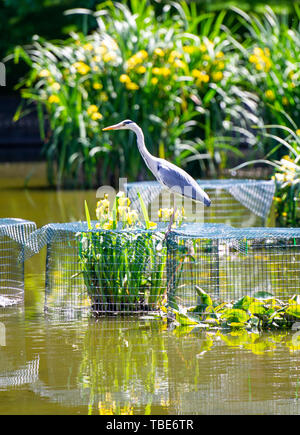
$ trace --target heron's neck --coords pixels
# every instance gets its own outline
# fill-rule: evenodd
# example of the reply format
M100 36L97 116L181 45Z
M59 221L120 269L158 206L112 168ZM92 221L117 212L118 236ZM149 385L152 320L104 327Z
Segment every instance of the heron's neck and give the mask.
M142 129L140 127L136 126L134 130L136 134L137 138L137 142L138 148L146 164L152 172L153 168L154 162L156 158L150 154L145 145L144 136Z

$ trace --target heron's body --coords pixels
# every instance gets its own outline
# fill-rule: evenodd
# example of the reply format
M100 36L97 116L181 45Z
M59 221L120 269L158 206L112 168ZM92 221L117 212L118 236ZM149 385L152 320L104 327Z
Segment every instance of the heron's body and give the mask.
M109 130L128 129L134 131L137 137L137 142L138 148L147 166L162 186L165 187L173 192L203 203L207 206L210 206L211 202L207 194L201 188L198 184L187 172L164 159L158 158L150 154L145 145L143 132L137 124L130 120L126 120L120 123L104 129L105 130Z

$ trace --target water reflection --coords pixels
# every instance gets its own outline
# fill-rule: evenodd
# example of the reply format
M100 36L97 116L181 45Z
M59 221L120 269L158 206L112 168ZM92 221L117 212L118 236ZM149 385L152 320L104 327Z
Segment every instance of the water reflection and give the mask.
M6 346L0 347L0 413L19 413L23 405L24 413L58 413L123 414L247 414L251 413L284 414L300 414L300 399L297 400L300 374L299 363L299 345L294 341L295 332L259 335L247 333L207 333L197 330L173 330L161 321L142 320L137 318L114 318L70 320L46 316L42 314L27 316L21 311L1 313L1 321L6 327ZM8 396L10 400L9 410L5 405ZM24 406L24 396L28 402Z

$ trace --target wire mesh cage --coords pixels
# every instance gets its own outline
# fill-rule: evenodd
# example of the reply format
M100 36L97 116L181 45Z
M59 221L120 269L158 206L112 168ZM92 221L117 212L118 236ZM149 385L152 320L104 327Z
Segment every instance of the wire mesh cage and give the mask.
M300 287L300 229L262 228L232 228L225 225L212 225L190 227L188 231L180 230L172 231L168 238L168 298L169 304L180 302L183 306L194 306L199 304L199 289L203 290L217 300L224 302L237 299L246 295L252 296L258 292L267 292L284 301L299 293Z
M199 303L199 289L203 290L212 297L223 302L233 300L246 295L251 296L261 291L270 293L284 301L295 294L299 294L300 284L300 229L266 228L236 228L223 224L185 224L180 228L168 232L165 225L153 230L109 230L97 229L89 230L86 223L68 223L66 224L50 224L36 231L31 237L47 241L46 287L45 310L82 311L100 314L130 314L156 311L166 304L178 303L190 307Z
M199 186L207 192L212 202L211 206L203 209L202 221L204 222L228 224L237 227L264 226L270 212L271 207L275 191L275 185L274 181L246 179L225 179L223 180L197 180ZM124 188L134 207L139 210L140 204L138 197L139 192L148 208L152 220L157 221L159 208L163 207L169 196L159 183L155 181L125 183ZM186 209L186 214L189 221L195 221L195 214L193 210L194 205L192 201L185 200L184 205Z
M30 235L36 228L36 224L32 222L20 219L4 218L0 220L0 306L5 307L15 304L23 300L24 286L24 247Z
M46 294L45 307L48 311L54 309L67 310L90 310L94 313L137 313L156 310L166 296L166 246L163 242L164 233L160 231L142 230L105 230L95 229L90 231L85 223L72 223L68 224L50 224L38 231L36 237L42 237L47 240L46 273Z

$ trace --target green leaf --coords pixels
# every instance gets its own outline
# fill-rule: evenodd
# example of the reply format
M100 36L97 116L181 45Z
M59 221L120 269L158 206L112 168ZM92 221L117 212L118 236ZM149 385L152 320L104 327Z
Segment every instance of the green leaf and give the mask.
M87 224L89 229L92 229L91 218L90 220L90 215L86 199L85 201L85 211Z
M249 307L253 301L253 298L247 295L243 297L236 302L234 303L233 308L241 309L246 310L248 310Z
M191 316L189 316L181 312L176 312L175 316L176 320L180 323L180 325L188 326L186 325L197 325L199 322Z
M286 314L299 318L300 318L300 304L291 304L293 305L289 305L289 306L286 310Z
M254 315L264 315L266 314L268 310L267 309L264 305L263 302L259 301L254 301L254 302L250 304L249 308L249 312L250 312Z
M137 192L137 195L139 199L143 215L146 227L148 230L150 227L150 222L148 214L147 209L143 200L139 192Z
M232 308L233 309L228 309L224 312L222 313L221 317L223 320L227 320L228 323L236 322L237 323L244 323L248 321L250 317L245 311L240 309L236 309Z
M212 300L210 295L209 295L202 289L198 286L196 284L195 289L197 293L200 298L201 302L201 304L204 304L208 306L212 306L213 304Z

